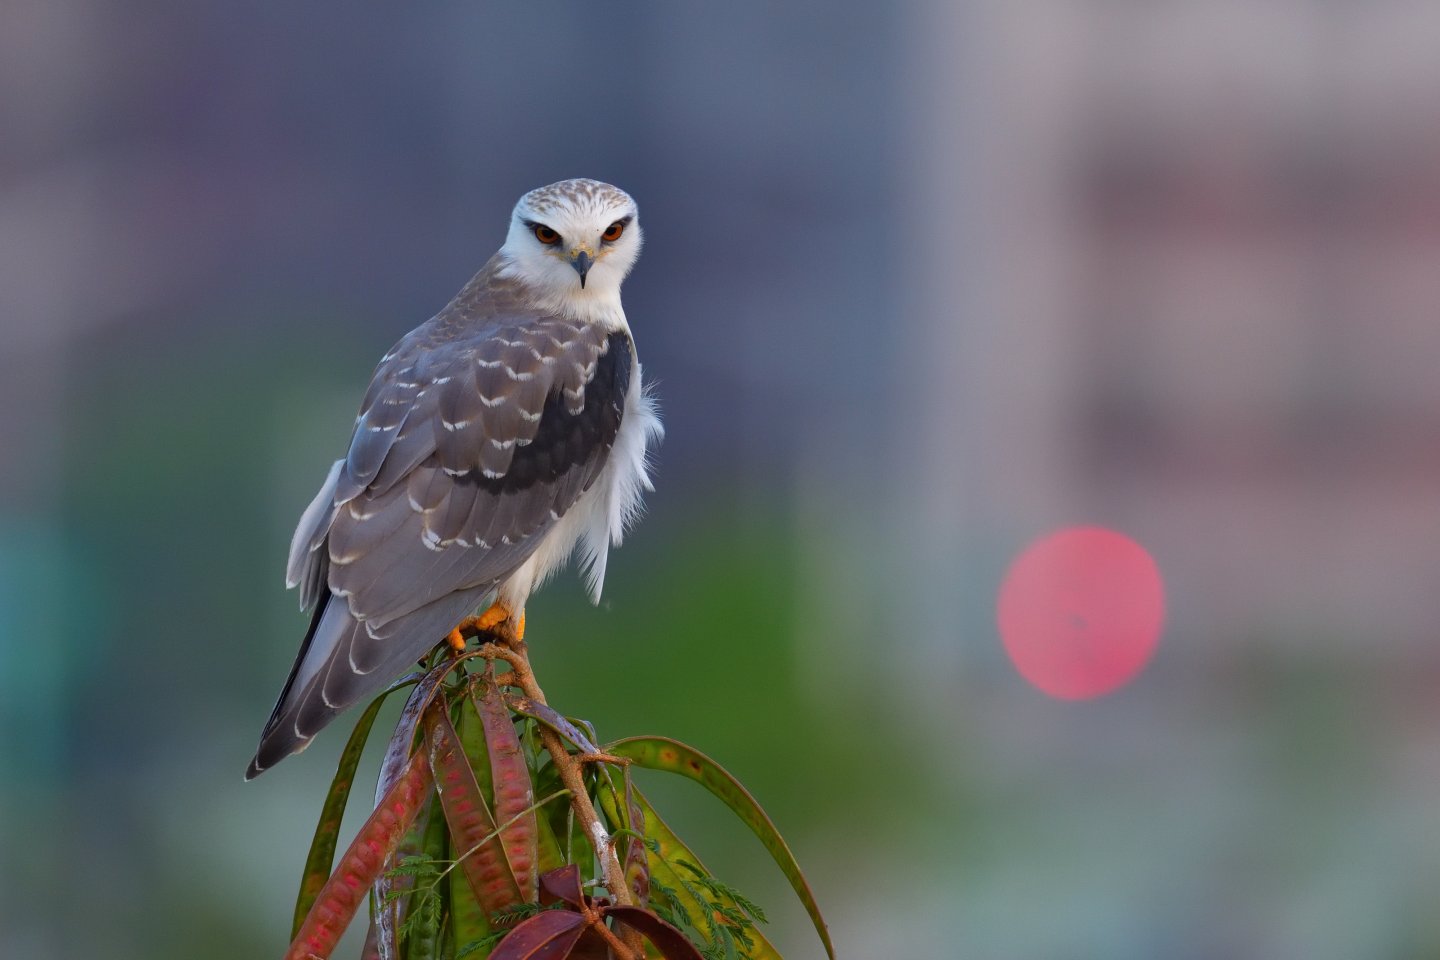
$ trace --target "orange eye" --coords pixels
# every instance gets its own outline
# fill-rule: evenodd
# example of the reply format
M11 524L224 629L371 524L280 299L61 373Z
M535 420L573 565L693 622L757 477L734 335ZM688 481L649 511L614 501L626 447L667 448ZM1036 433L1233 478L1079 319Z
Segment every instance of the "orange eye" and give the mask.
M611 224L602 234L602 239L607 242L612 242L618 240L623 233L626 224L626 220L622 219Z
M559 244L561 240L560 235L552 229L542 224L535 224L533 227L535 237L543 244L551 246Z

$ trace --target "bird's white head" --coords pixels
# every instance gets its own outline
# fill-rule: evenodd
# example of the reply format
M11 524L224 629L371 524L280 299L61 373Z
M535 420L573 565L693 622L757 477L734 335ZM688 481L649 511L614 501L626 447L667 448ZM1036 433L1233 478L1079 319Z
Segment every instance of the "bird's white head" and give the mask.
M522 196L513 211L507 239L500 252L506 262L505 273L523 283L537 300L556 308L587 312L586 307L618 306L619 287L637 259L642 240L636 203L627 193L612 185L587 179L570 179L536 189Z

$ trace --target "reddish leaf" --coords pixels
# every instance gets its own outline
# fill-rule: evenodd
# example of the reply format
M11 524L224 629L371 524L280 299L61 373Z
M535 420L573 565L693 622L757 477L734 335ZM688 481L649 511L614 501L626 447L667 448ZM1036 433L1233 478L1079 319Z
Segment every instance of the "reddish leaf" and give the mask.
M532 903L537 895L537 813L532 808L535 800L530 772L509 710L494 679L489 677L483 693L476 702L484 729L488 750L494 801L493 808L494 817L501 830L501 839L523 900Z
M376 950L380 960L396 960L400 957L398 932L407 916L412 896L394 896L395 891L412 891L415 885L415 877L410 875L390 876L389 871L409 857L425 856L425 842L432 823L438 820L443 824L443 813L440 808L438 795L432 790L426 804L419 812L386 863L384 869L373 885L372 918L375 925Z
M501 941L490 955L490 960L561 960L568 957L586 930L584 917L571 911L549 910L541 913L521 923Z
M420 678L404 706L384 756L376 788L376 804L387 793L410 759L420 719L426 707L433 700L440 683L452 667L452 663L442 662ZM386 900L392 891L413 885L413 877L391 878L383 871L374 884L374 900L377 905L376 932L377 948L382 960L395 960L398 954L398 930L406 911L406 898ZM428 804L400 843L386 870L391 869L400 858L420 854L430 814Z
M359 831L321 891L286 954L286 960L323 960L330 955L390 855L427 798L432 781L429 766L417 756L409 764Z
M612 906L605 909L605 915L622 922L640 932L669 960L704 960L703 956L681 931L647 910L630 906Z
M361 950L360 960L380 960L380 955L378 941L378 929L372 917L367 931L367 935Z
M583 907L585 899L578 865L570 864L556 870L551 871L540 878L540 901L544 906L557 902L563 902L578 910Z
M435 705L425 716L430 762L459 861L479 903L490 914L525 902L496 830L495 822L466 759L455 730L443 705Z

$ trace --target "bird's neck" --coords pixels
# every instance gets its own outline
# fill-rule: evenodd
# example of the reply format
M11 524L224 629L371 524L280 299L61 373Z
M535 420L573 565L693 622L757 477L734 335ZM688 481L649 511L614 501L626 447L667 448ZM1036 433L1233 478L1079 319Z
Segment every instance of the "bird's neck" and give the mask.
M628 329L617 285L608 290L596 289L557 292L540 290L527 291L534 305L542 310L612 331Z
M583 289L577 283L567 282L562 288L529 282L514 264L505 258L502 250L477 277L493 289L504 286L506 295L518 298L528 306L539 311L598 326L609 331L629 331L621 301L619 284L600 280Z

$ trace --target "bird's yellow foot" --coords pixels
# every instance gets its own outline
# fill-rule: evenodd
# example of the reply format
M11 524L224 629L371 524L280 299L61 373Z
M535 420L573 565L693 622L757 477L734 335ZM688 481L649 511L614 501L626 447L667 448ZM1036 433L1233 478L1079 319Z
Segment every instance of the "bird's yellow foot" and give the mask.
M517 618L513 618L509 608L497 602L478 616L467 617L451 631L446 640L457 653L465 649L468 636L487 634L502 642L511 643L523 640L525 629L525 615L523 609Z

